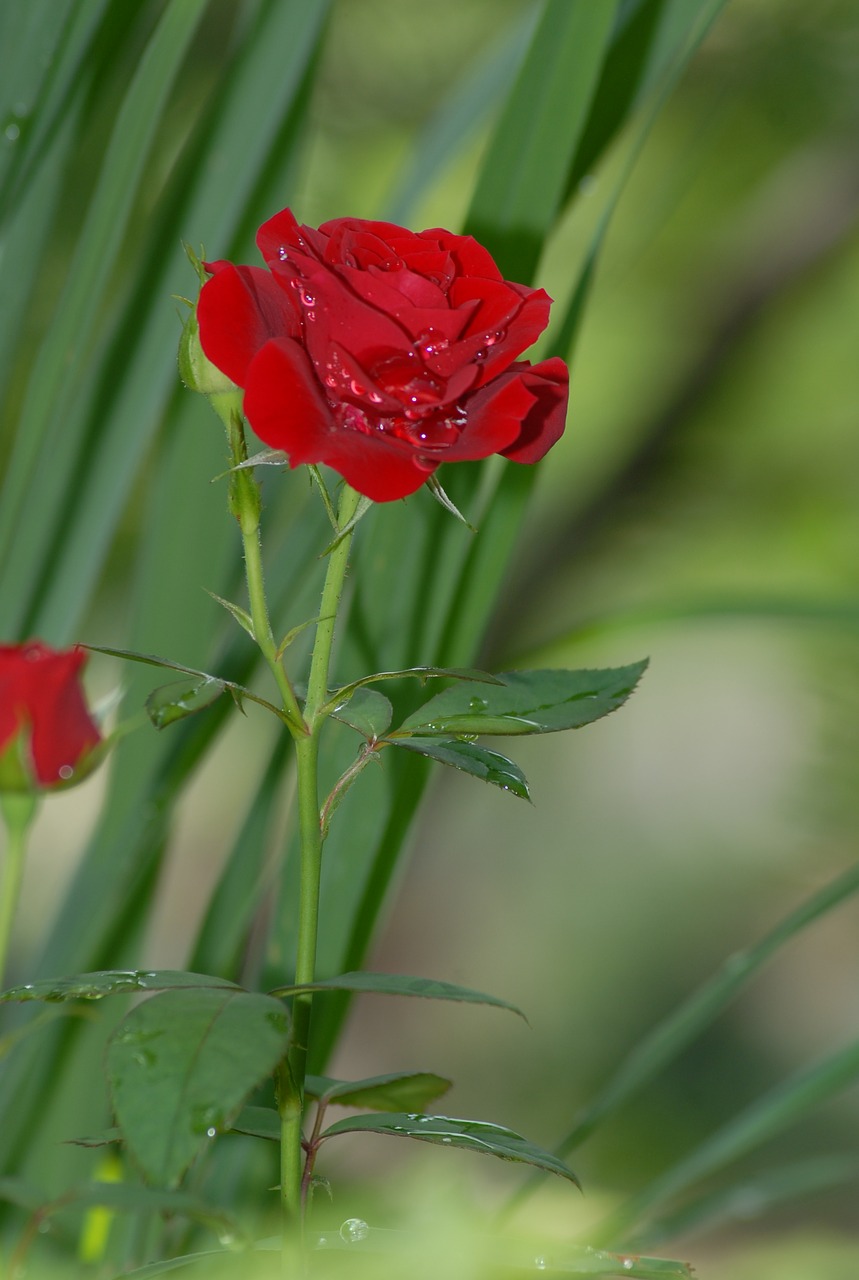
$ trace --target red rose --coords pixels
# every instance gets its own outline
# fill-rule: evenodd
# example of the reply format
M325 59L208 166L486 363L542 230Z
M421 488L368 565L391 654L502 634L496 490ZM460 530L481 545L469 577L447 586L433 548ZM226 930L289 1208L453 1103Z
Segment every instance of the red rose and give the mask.
M80 648L56 652L36 640L22 645L0 646L0 791L31 791L61 786L86 775L95 762L94 750L102 739L86 707L78 676L87 656Z
M517 359L546 327L551 300L545 292L503 280L490 254L470 237L437 230L415 233L390 223L344 218L327 222L317 230L299 225L288 209L261 226L256 239L269 270L220 261L205 265L212 275L202 288L198 308L200 342L207 357L244 391L244 414L261 440L287 454L291 465L323 462L337 471L356 489L377 502L401 498L418 489L442 462L480 459L497 452L523 464L538 461L563 433L568 385L567 365L556 357L536 365Z

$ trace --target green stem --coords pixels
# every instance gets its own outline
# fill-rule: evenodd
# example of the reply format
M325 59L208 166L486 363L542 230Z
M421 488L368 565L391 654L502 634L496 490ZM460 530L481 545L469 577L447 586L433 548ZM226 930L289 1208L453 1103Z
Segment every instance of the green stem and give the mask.
M336 621L346 575L352 535L352 529L330 551L311 663L304 717L309 732L296 740L300 842L300 878L298 934L296 951L295 984L304 985L314 982L318 931L319 895L323 840L320 812L318 769L320 731L327 716L323 709L328 697L329 668ZM294 997L292 1046L278 1078L281 1119L281 1195L285 1237L302 1217L302 1117L312 997L308 992ZM353 517L361 497L353 489L344 486L338 514L339 528L347 526Z
M9 794L0 795L0 809L7 829L8 839L0 895L0 988L3 984L13 923L17 908L24 868L29 829L37 807L37 796L29 794Z
M279 690L290 731L296 739L307 733L300 706L279 655L270 620L265 592L259 531L261 506L260 490L251 467L235 470L248 459L240 406L240 396L231 394L209 398L227 428L233 470L230 476L229 506L240 527L243 544L247 588L255 641L271 670Z

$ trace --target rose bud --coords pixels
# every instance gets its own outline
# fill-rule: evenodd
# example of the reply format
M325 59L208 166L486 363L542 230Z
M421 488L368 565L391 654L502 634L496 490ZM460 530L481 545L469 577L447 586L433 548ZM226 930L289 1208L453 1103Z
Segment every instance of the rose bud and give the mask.
M101 758L101 735L87 708L80 682L80 672L86 661L83 649L53 650L36 640L20 645L0 646L0 792L29 792L60 789L73 785L89 774Z

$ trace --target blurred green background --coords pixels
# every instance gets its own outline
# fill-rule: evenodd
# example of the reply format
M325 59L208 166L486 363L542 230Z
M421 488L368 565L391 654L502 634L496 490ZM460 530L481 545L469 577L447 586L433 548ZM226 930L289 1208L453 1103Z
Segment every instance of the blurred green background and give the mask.
M550 1147L631 1046L730 954L761 936L782 914L856 857L859 682L859 357L859 11L853 0L732 0L661 112L613 219L575 355L568 432L544 464L484 647L487 664L608 666L650 655L651 668L628 708L581 734L523 743L512 752L531 779L534 809L456 774L433 778L413 849L367 967L433 975L499 994L526 1008L531 1029L495 1013L401 1002L356 1001L331 1074L425 1068L454 1076L449 1111L505 1122ZM271 211L288 203L307 224L346 214L460 227L493 115L480 109L417 187L409 182L414 150L442 104L522 46L537 11L521 0L336 0L311 82L305 142L283 171L259 177ZM776 1082L854 1037L859 1016L859 905L848 903L792 942L700 1040L570 1158L588 1193L583 1202L554 1187L541 1190L532 1210L560 1239L578 1235L620 1195L632 1192ZM231 726L183 799L139 961L164 967L187 964L194 928L239 824L232 795L258 777L272 745L258 725ZM759 1219L753 1194L704 1233L670 1241L712 1280L842 1280L859 1266L855 1169L849 1177ZM128 67L117 61L84 113L91 127L48 223L52 231L23 314L0 321L37 348L56 303ZM254 6L217 0L197 34L151 166L153 205L136 207L112 286L123 301L128 249L157 222L185 123L216 88L225 56ZM44 806L28 871L16 970L23 979L94 820L106 776ZM100 581L73 634L89 643L121 642L132 600L127 566L145 535L156 456L145 449ZM595 226L628 154L629 130L580 186L580 197L558 224L540 264L538 281L565 307ZM510 1171L428 1150L372 1141L342 1148L343 1178L421 1165L485 1208L510 1193ZM855 1159L858 1097L854 1088L748 1159L748 1171L833 1153ZM206 478L217 469L216 423L200 405L193 425ZM208 584L207 544L193 547L186 591ZM160 6L125 3L143 44ZM8 368L7 407L21 407L27 366ZM188 220L183 235L221 257L210 226ZM106 693L118 676L113 663L92 662L92 688ZM163 303L193 287L181 264L165 280ZM217 554L238 557L225 527ZM158 353L160 378L173 351ZM18 139L10 116L5 147Z

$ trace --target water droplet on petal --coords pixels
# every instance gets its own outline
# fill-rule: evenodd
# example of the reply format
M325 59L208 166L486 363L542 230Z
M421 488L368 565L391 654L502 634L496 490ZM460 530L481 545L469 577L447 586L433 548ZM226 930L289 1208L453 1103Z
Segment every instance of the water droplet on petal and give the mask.
M278 256L281 261L286 261L288 258L288 251L285 246L281 245L278 250Z
M72 765L65 764L59 767L58 773L60 778L67 780L73 776L74 770Z
M344 1221L340 1226L339 1233L342 1239L348 1243L357 1243L367 1238L369 1234L370 1229L368 1225L364 1220L357 1218L351 1218Z

